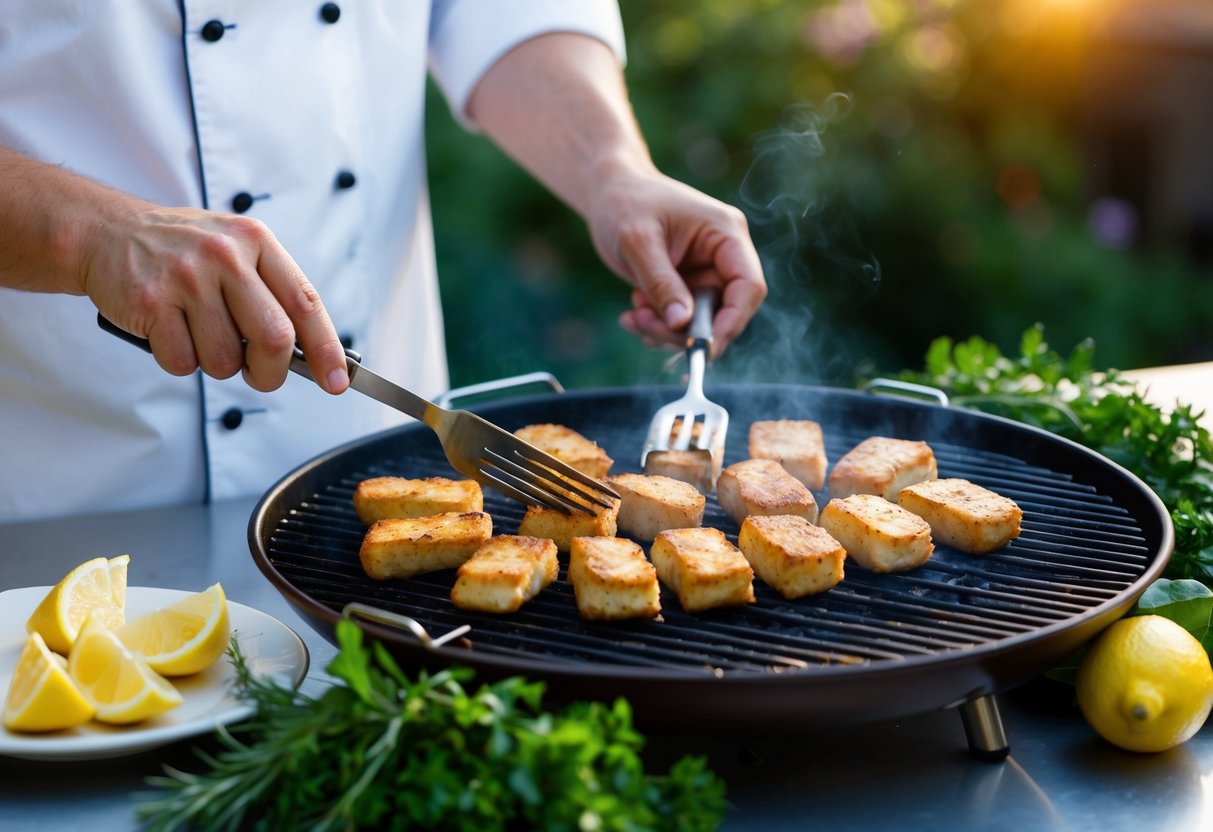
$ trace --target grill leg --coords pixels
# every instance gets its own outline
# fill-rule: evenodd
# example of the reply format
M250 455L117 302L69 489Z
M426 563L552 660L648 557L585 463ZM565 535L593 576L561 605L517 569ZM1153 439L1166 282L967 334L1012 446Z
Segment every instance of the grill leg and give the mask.
M1010 748L994 694L987 694L964 702L958 707L969 746L970 754L977 759L989 762L1001 762L1008 756Z

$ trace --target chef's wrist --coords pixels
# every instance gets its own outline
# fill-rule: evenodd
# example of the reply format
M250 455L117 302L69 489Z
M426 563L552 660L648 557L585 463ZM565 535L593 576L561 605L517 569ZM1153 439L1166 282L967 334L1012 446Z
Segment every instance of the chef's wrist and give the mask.
M143 202L70 170L27 159L26 180L34 186L34 196L27 200L28 215L33 221L31 241L38 240L41 264L35 271L41 276L31 288L40 291L86 296L89 270L107 230L134 211L132 203Z
M28 291L80 295L79 260L86 222L90 214L88 200L80 198L81 188L90 181L59 166L49 164L10 148L0 146L0 179L6 186L0 194L0 224L6 231L5 248L0 253L0 284Z
M65 221L64 240L64 255L70 258L70 272L74 278L75 294L89 295L90 278L95 276L97 265L103 258L103 251L116 235L125 233L121 229L129 227L132 218L151 206L143 200L98 184L89 182L94 190Z
M589 167L590 191L596 191L617 186L621 183L649 178L660 174L645 147L624 146L603 151L597 155Z

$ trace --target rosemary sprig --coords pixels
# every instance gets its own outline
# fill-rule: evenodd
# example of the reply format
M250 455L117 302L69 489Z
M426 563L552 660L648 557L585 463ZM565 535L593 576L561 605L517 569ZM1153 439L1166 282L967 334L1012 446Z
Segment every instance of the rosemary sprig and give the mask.
M683 757L664 777L645 774L639 755L644 740L633 727L629 704L576 703L557 711L542 710L543 684L513 678L470 689L471 670L456 668L408 677L378 641L365 646L360 628L343 620L336 625L340 651L328 669L338 682L316 698L252 674L235 640L229 651L240 693L257 707L253 718L217 736L222 749L215 754L197 751L207 770L196 774L168 768L150 782L159 789L138 806L138 816L153 830L201 829L342 830L358 828L480 830L709 830L718 827L726 806L724 785L699 757Z

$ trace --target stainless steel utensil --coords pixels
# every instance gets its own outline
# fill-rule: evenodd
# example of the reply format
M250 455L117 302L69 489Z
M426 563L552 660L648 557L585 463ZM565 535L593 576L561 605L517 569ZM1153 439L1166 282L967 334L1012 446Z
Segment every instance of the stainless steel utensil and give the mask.
M684 396L658 409L653 417L642 449L641 466L645 468L650 452L671 450L705 454L708 467L719 463L723 456L729 416L725 408L707 399L703 391L703 380L712 345L712 320L717 293L715 289L697 289L694 295L694 307L686 345L688 365L688 388Z
M435 432L451 465L462 474L525 504L537 504L568 512L596 513L593 506L609 507L619 496L613 489L478 416L467 411L446 410L365 368L358 353L346 349L350 387L424 423ZM150 342L121 329L99 313L98 324L104 330L150 353ZM301 349L296 345L290 366L292 372L315 382Z

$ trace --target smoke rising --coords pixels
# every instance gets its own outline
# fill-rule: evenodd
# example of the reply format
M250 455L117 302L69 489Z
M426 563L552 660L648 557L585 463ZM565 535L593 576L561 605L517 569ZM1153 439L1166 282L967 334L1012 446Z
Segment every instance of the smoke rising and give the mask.
M749 329L722 364L720 373L739 380L851 384L863 354L862 345L851 343L850 330L840 321L877 292L881 278L879 262L865 249L840 186L846 175L840 155L828 140L830 128L846 118L852 105L849 96L834 93L817 106L802 103L787 108L778 127L754 136L752 165L740 185L740 207L746 213L769 287L768 299Z

